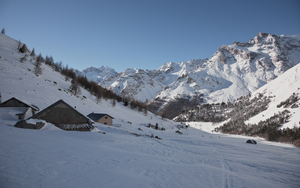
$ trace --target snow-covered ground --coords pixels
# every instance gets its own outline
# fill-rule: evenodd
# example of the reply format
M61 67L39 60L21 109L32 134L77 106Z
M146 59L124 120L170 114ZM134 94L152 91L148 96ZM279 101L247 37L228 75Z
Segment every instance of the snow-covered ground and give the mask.
M256 139L257 145L246 144L248 137L211 134L192 128L181 130L184 134L176 134L175 130L159 131L151 131L163 139L161 140L142 135L138 136L131 134L127 126L118 128L98 124L98 128L108 133L81 132L19 129L9 126L2 120L0 124L0 187L273 187L300 187L300 150L291 145L268 142L261 139ZM143 134L150 132L146 127L141 131L136 133ZM136 129L141 126L132 124L131 129Z
M175 133L177 122L162 119L150 113L146 115L141 112L134 111L118 102L114 108L109 100L103 100L97 104L94 97L90 96L89 92L83 89L81 95L77 97L67 92L70 84L64 77L47 66L42 64L43 74L38 76L33 73L33 64L29 58L23 64L19 60L24 54L18 53L16 48L18 42L0 33L0 90L2 97L2 101L15 97L37 106L42 110L61 98L84 115L94 112L107 113L115 118L112 126L98 124L95 132L83 132L61 131L49 123L42 130L23 129L12 127L17 121L14 112L0 111L0 187L114 187L226 187L300 187L300 150L292 145L269 142L264 140L256 138L258 145L246 144L247 137L211 133L211 124L193 124L187 129L179 129L183 134ZM165 132L145 127L148 123L166 128ZM152 134L162 139L151 138Z

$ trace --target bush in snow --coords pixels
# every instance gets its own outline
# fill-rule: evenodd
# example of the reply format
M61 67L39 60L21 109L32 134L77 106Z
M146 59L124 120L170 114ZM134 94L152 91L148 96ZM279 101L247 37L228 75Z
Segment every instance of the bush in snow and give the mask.
M145 127L151 128L157 130L165 131L166 129L163 127L159 127L157 122L156 125L151 125L151 123L150 123Z
M28 55L26 53L24 56L20 58L20 62L22 63L27 60Z

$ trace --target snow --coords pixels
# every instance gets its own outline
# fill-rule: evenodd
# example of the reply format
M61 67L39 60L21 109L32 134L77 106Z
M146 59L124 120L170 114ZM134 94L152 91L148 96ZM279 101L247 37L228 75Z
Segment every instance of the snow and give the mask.
M277 108L277 105L289 98L293 93L297 94L300 98L300 63L287 71L279 77L273 80L264 86L260 88L251 95L254 97L260 93L261 93L265 96L272 96L268 109L260 113L246 121L245 123L255 124L259 122L267 119L271 117L276 113L282 112L286 109L290 111L292 116L289 120L290 121L286 123L280 128L293 128L294 126L299 127L300 118L299 116L300 112L300 108ZM298 104L300 103L298 100Z
M96 128L91 132L62 131L48 123L40 130L24 129L12 127L18 121L14 115L15 111L0 111L0 187L132 187L238 187L300 187L300 150L292 145L269 142L255 137L258 145L246 144L248 137L209 133L214 125L201 123L185 129L179 129L183 134L175 134L177 122L159 118L150 112L146 115L117 103L114 108L109 100L103 100L96 104L95 98L82 88L82 95L77 97L68 92L70 81L65 81L64 77L47 66L43 65L43 74L38 76L33 73L33 64L28 60L23 63L18 62L21 55L16 51L17 42L0 33L0 90L3 102L12 97L24 99L37 106L42 110L60 99L62 99L84 115L94 112L106 113L114 117L114 127L95 123ZM150 123L167 129L162 131L145 127ZM151 138L152 134L162 139ZM192 128L197 126L203 130ZM35 122L41 120L29 120Z
M8 107L1 107L0 110L0 119L5 120L13 121L17 121L18 119L18 118L16 114L20 113L20 109L19 111L18 108Z
M233 100L253 92L270 81L279 76L287 70L300 62L300 35L280 36L264 33L260 33L247 43L242 43L236 42L227 46L223 46L217 50L210 59L201 59L178 63L170 62L164 64L156 70L145 71L132 68L126 70L118 75L103 80L100 84L104 87L111 89L116 93L125 96L131 96L143 102L147 101L156 103L156 99L163 99L167 102L158 108L163 110L163 105L176 98L188 95L192 97L197 93L201 93L205 102L210 103L233 102ZM193 79L193 84L186 86L187 79L183 79L183 75ZM94 79L88 75L87 75L88 79ZM214 78L209 80L206 78Z
M85 69L81 72L77 70L76 69L76 74L81 75L83 75L87 77L91 80L96 81L94 82L99 83L108 78L114 76L118 74L115 70L107 66L104 67L104 66L97 68L92 66Z
M57 131L61 131L63 130L50 123L45 121L46 120L34 119L29 119L25 121L29 124L36 124L37 122L41 122L45 124L40 130L46 130Z
M44 131L20 129L1 125L0 129L1 173L0 177L1 187L123 187L296 187L300 184L299 173L300 161L299 156L300 150L290 145L270 143L257 138L258 145L246 144L247 137L222 135L213 135L190 128L183 130L184 134L180 135L170 131L161 133L154 131L164 140L159 140L144 136L137 137L120 129L99 125L107 134L83 132L59 131Z

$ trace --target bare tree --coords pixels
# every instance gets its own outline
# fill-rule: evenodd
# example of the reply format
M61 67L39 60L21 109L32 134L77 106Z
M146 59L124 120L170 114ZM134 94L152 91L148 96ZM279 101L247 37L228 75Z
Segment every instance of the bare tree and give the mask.
M71 82L70 88L69 89L71 92L72 93L75 95L82 93L81 92L80 86L79 85L75 78L73 78Z
M34 69L34 73L37 75L42 74L42 70L41 65L43 61L43 58L41 54L36 58L34 65L35 66Z
M116 99L112 99L111 102L112 106L115 107L116 103Z
M18 50L20 50L22 46L22 44L20 40L18 42Z
M96 98L96 103L99 104L97 103L101 102L102 96L100 92L98 92L95 94Z
M26 53L24 56L20 58L20 62L22 63L27 60L28 55Z

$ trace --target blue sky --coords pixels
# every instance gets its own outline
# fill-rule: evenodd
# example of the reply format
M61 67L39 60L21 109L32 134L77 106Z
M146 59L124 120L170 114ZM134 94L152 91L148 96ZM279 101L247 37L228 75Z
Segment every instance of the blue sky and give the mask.
M194 59L210 58L219 47L231 44L235 41L247 42L261 31L278 35L284 34L288 35L300 34L300 0L249 0L233 0L229 1L221 0L120 0L71 0L0 0L0 29L5 28L7 35L26 44L30 49L35 48L36 53L40 53L44 56L52 56L55 62L60 62L73 68L80 70L90 66L100 67L107 66L113 68L118 72L122 72L127 68L156 69L165 63L186 61Z

